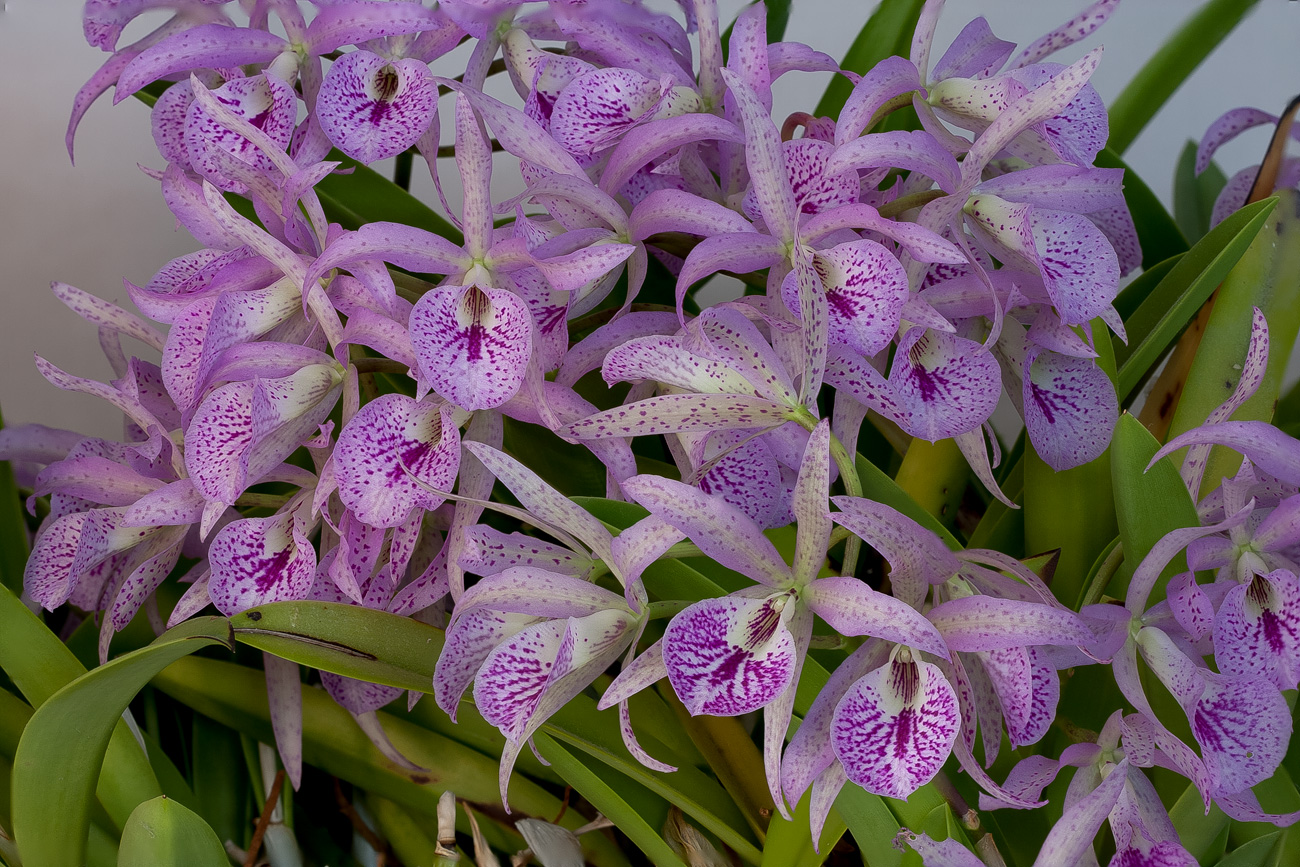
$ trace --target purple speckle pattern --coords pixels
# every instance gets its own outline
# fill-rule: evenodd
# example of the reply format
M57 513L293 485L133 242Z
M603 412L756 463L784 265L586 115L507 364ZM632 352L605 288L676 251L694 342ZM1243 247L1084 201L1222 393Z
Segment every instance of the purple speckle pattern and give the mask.
M413 145L428 128L436 111L437 89L427 65L415 59L390 60L365 50L357 50L344 55L332 64L321 85L317 105L317 117L322 130L332 143L348 156L366 164L393 156Z
M485 608L472 608L456 615L446 632L446 641L436 664L433 683L436 702L452 719L456 719L456 709L464 692L474 680L475 675L488 655L497 644L528 626L538 622L539 618L522 614L505 614Z
M1281 693L1264 679L1252 677L1233 677L1206 672L1202 675L1207 681L1204 692L1189 713L1189 721L1216 789L1226 793L1241 792L1269 778L1280 763L1287 749L1292 730L1291 714Z
M209 594L214 604L223 615L232 616L258 604L307 598L313 583L317 562L314 548L297 526L292 514L285 513L264 518L251 518L234 521L221 530L213 540L209 552L212 575L209 585Z
M938 667L928 663L894 661L874 670L851 686L835 709L832 724L832 745L850 780L873 794L905 799L935 776L950 754L960 721L955 694Z
M467 410L488 409L498 406L515 395L521 386L531 354L532 317L525 303L516 295L508 290L475 286L445 286L426 293L413 308L410 318L410 335L422 374L440 396Z
M794 674L796 659L795 640L782 621L782 604L789 600L784 595L761 599L732 596L695 603L673 618L664 634L662 651L670 682L681 701L693 715L735 716L759 709L779 696Z
M360 521L378 527L395 527L405 521L413 507L432 510L445 501L418 483L443 492L452 489L460 462L460 438L449 407L431 401L419 402L402 394L383 395L364 406L341 431L334 456L340 498Z
M591 71L574 78L555 100L550 117L550 130L556 141L573 155L589 155L616 144L625 132L656 109L660 102L662 90L659 82L628 69L606 68Z
M812 263L826 294L829 324L828 340L846 345L865 357L873 356L889 344L899 327L902 311L909 298L909 289L906 273L896 257L875 241L860 240L847 242L815 253ZM783 283L783 300L791 310L798 310L797 287L792 274Z
M916 327L909 330L900 341L889 376L889 383L904 414L898 423L909 433L932 442L977 429L994 412L1001 390L1001 372L994 358L976 342L950 334Z
M351 713L358 715L378 710L394 700L403 693L403 689L363 681L327 672L321 672L322 685L335 701Z
M282 146L288 146L297 116L297 97L289 86L273 76L260 75L232 80L213 91L215 97L235 114L268 135L271 140ZM274 164L247 139L223 127L197 102L192 102L187 112L184 139L190 163L197 172L223 191L242 193L246 191L245 185L226 176L220 169L221 161L211 152L219 149L259 170L271 172L276 170Z
M1278 570L1265 575L1255 575L1249 581L1230 589L1221 604L1213 625L1215 657L1221 671L1228 674L1259 675L1271 681L1279 689L1295 689L1300 680L1300 583L1291 572Z
M1119 414L1118 401L1113 384L1093 359L1077 358L1042 349L1030 354L1027 374L1022 381L1022 402L1025 424L1034 449L1054 470L1061 471L1085 464L1101 455L1107 447Z

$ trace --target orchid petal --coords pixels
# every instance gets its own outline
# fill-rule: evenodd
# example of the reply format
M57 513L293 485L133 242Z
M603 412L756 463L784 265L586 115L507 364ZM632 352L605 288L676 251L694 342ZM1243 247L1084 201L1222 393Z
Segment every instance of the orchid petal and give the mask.
M438 394L467 410L486 409L498 406L513 396L520 388L531 353L532 318L524 302L508 290L475 286L444 286L425 294L413 308L410 319L411 336L423 376Z
M891 566L891 582L903 601L919 606L929 585L947 579L959 571L960 563L943 542L931 531L889 506L859 497L839 496L831 500L842 511L831 514L835 521L848 529L881 554Z
M976 429L991 415L996 406L1001 389L1000 374L996 361L975 341L914 327L904 335L897 350L889 381L905 414L899 423L907 432L932 442Z
M939 629L950 649L961 651L987 651L1042 644L1087 645L1092 643L1094 636L1072 611L1041 604L977 595L952 600L937 606L928 613L929 620Z
M1300 582L1290 572L1279 570L1265 576L1257 575L1246 583L1233 587L1224 598L1213 621L1215 657L1221 671L1227 674L1263 676L1281 690L1295 689L1300 680Z
M1122 760L1097 787L1067 810L1049 833L1034 863L1034 867L1046 867L1057 864L1075 864L1089 851L1098 831L1122 793L1129 766L1127 760Z
M197 98L187 111L184 137L190 163L198 173L223 190L241 192L246 189L243 184L228 177L222 170L216 151L220 151L264 171L273 171L276 165L255 143L222 125ZM211 92L225 108L237 117L250 123L281 148L288 146L296 118L297 101L294 92L287 84L268 74L230 81Z
M1171 578L1167 586L1167 597L1175 619L1193 641L1198 641L1209 632L1215 624L1216 614L1208 596L1196 581L1194 573L1189 571L1181 573ZM1218 664L1223 665L1223 660Z
M923 132L894 131L868 135L842 143L826 161L823 170L829 175L835 175L850 169L862 169L883 167L900 168L919 173L935 180L943 191L953 193L960 187L961 171L954 157L928 134Z
M1038 62L1044 58L1090 35L1105 22L1119 4L1119 0L1097 0L1076 16L1038 39L1022 50L1011 64L1012 69Z
M641 169L659 157L689 143L712 140L740 143L745 140L743 132L731 122L709 114L691 113L682 115L651 120L629 130L610 153L598 183L601 190L611 195L621 192L630 179Z
M789 407L760 398L729 394L671 394L652 398L596 414L572 423L556 432L561 436L582 439L593 439L716 430L774 428L786 421L790 413Z
M951 78L965 78L984 79L997 73L1015 50L1015 44L999 39L994 35L983 16L972 20L965 26L930 72L929 77L933 82Z
M898 599L871 589L867 584L855 578L846 576L821 578L810 583L803 592L802 601L841 634L849 636L868 635L917 648L945 659L949 658L949 649L939 631L916 610Z
M866 72L856 84L841 110L835 133L835 145L842 145L860 136L866 129L866 125L879 109L890 99L920 89L922 85L915 66L905 58L891 56L884 59Z
M393 156L411 147L428 128L436 111L437 90L424 63L414 59L391 60L365 50L356 50L334 61L324 78L317 99L316 117L323 132L345 154L365 164Z
M181 31L144 50L127 65L116 84L114 103L118 103L153 81L177 73L200 68L229 67L264 63L274 58L289 46L284 39L267 31L213 23L204 24Z
M950 754L960 722L956 697L939 668L931 663L894 660L856 681L837 705L832 723L832 743L849 779L873 794L905 799L936 775Z
M417 402L403 395L389 394L368 402L340 432L334 455L340 498L359 520L377 527L394 527L404 522L412 508L432 510L444 501L430 490L451 490L460 462L460 437L449 407Z
M738 508L717 497L685 484L654 475L637 475L623 482L623 491L653 514L685 533L706 555L754 580L773 587L787 586L792 579L790 570L774 546L751 519Z
M772 235L781 242L787 244L794 240L798 205L789 181L789 173L778 131L754 90L737 73L723 69L722 75L744 122L746 132L745 157L759 212Z
M270 602L305 599L310 591L316 568L316 552L289 512L265 518L248 518L231 522L214 537L209 550L209 561L212 571L209 593L218 610L229 617L254 606Z
M1300 443L1269 423L1258 421L1227 421L1216 424L1207 424L1177 436L1161 448L1152 459L1152 463L1181 448L1202 443L1224 445L1247 458L1258 468L1289 484L1300 484Z
M760 708L779 697L793 677L798 662L794 639L781 616L787 596L758 599L730 596L697 602L672 618L663 638L663 656L670 683L691 715L737 716Z
M1106 450L1119 414L1118 402L1113 383L1094 360L1076 358L1047 350L1033 349L1026 359L1027 374L1022 381L1022 402L1027 430L1036 452L1056 471L1067 470L1089 462Z

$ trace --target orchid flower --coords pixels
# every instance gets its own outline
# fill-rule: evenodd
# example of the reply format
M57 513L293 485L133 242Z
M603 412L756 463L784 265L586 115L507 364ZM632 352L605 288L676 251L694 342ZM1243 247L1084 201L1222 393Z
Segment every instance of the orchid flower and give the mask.
M701 600L685 609L671 620L661 641L646 651L612 683L600 702L607 707L666 676L690 714L735 715L765 708L764 762L775 803L784 807L779 776L782 746L793 708L794 693L810 638L813 614L821 617L842 635L870 635L948 658L948 653L934 627L905 603L875 591L853 577L818 577L829 541L832 523L826 504L830 480L829 424L823 420L811 434L794 491L794 509L798 523L793 564L787 564L753 521L737 508L690 486L653 476L639 476L624 482L625 491L654 515L684 533L710 557L759 583L722 598Z

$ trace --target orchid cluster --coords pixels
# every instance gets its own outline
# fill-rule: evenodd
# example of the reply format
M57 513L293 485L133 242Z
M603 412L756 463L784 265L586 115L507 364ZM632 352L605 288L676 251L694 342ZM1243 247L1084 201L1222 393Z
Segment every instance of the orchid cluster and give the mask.
M1251 790L1278 771L1292 732L1286 692L1300 685L1300 447L1266 422L1229 421L1266 378L1269 326L1257 308L1249 351L1231 399L1155 455L1190 446L1181 472L1202 524L1168 533L1137 563L1117 604L1072 605L1049 585L1053 560L964 545L940 523L871 487L858 442L954 441L989 508L1018 508L990 419L1004 391L1023 421L1027 450L1058 473L1105 461L1120 412L1110 341L1127 337L1115 299L1143 258L1120 169L1094 166L1108 136L1107 113L1091 84L1100 48L1067 66L1049 58L1099 28L1118 3L1102 0L1019 52L977 18L943 51L931 45L943 0L923 4L908 55L854 73L805 44L769 41L763 4L745 7L724 44L716 0L681 0L677 17L635 2L485 0L296 2L292 0L89 0L84 34L110 57L78 95L67 138L100 94L147 99L162 167L145 169L200 248L127 290L139 316L63 283L54 292L97 331L117 377L105 385L36 361L51 384L111 401L126 417L122 443L30 426L0 431L0 455L29 470L30 509L47 502L23 581L32 602L99 619L99 657L142 610L159 632L213 607L227 618L273 603L308 600L364 607L430 623L446 633L429 690L452 721L471 706L505 738L498 786L505 806L517 758L561 709L585 693L617 712L625 750L655 773L676 770L631 706L651 686L695 716L761 718L762 769L773 808L788 820L802 800L816 842L845 786L904 801L954 766L979 790L980 809L1035 809L1062 768L1077 768L1037 864L1077 864L1109 818L1116 864L1193 864L1148 773L1167 768L1234 819L1291 824L1300 814L1267 814ZM421 225L344 215L326 185L391 158L421 161L436 186L444 216L420 205ZM1027 750L1054 729L1064 672L1107 664L1126 705L1052 759ZM295 788L303 775L303 686L298 663L265 654L266 687L278 753ZM415 767L389 739L378 712L403 690L324 671L319 681L396 767ZM834 73L852 85L839 115L772 117L774 80L806 72ZM519 447L534 435L599 471L606 500L628 504L621 526ZM967 848L912 831L900 837L932 866L979 863ZM1226 137L1276 117L1244 109L1216 123L1202 149L1202 167ZM1211 443L1246 455L1236 477L1203 487ZM719 273L741 277L745 294L701 308L699 287ZM134 44L118 44L135 17L159 8L173 15ZM493 195L493 170L509 156L524 184L506 200ZM692 597L662 567L712 561ZM1187 725L1156 712L1144 668L1175 699ZM1254 173L1225 187L1215 223L1244 204ZM516 98L488 95L489 77L504 71ZM126 354L122 336L155 350L158 364ZM452 209L442 187L452 166L464 196ZM185 590L161 609L159 589L171 579ZM447 57L468 40L463 72ZM1193 570L1161 578L1178 556ZM805 674L836 659L822 684Z

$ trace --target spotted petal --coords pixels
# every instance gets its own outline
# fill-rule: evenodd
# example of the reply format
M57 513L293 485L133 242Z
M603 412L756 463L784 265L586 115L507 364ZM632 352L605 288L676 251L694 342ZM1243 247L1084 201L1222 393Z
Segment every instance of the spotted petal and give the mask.
M316 115L322 129L331 142L347 155L366 164L396 155L413 145L428 128L436 110L437 90L424 63L414 59L390 60L365 50L356 50L334 61L320 87Z
M865 357L874 356L891 341L898 329L903 308L909 297L908 277L899 261L880 244L869 239L849 242L814 253L812 264L826 293L829 317L829 340L847 345ZM799 310L794 273L782 283L783 300L792 311Z
M213 96L238 117L249 122L281 147L288 145L296 121L297 99L292 88L270 74L230 80L212 92ZM228 177L220 169L221 161L212 152L219 149L256 168L266 171L274 171L274 163L249 140L223 126L196 100L187 111L184 138L191 165L213 184L226 191L245 192L245 185Z
M1214 620L1213 633L1216 659L1221 671L1228 674L1259 675L1271 681L1279 689L1294 689L1300 681L1300 583L1290 571L1278 570L1265 575L1256 575L1249 582L1233 587L1225 597Z
M220 613L231 616L256 605L271 602L304 599L310 592L316 569L316 553L290 512L263 518L251 518L234 521L216 535L209 550L209 561L212 571L208 592Z
M515 395L521 386L531 354L532 317L524 301L508 290L475 286L444 286L426 293L413 308L410 319L411 338L423 375L439 395L467 410L487 409L498 406Z
M832 720L832 745L850 780L873 794L905 799L935 776L951 752L960 722L955 693L937 666L930 663L894 660L856 681L837 705Z
M624 133L639 122L652 116L662 100L663 88L660 82L628 69L618 68L604 68L578 75L560 94L553 105L550 121L552 136L572 154L592 154L616 144Z
M797 660L794 638L783 622L782 607L790 598L784 595L763 599L733 596L696 602L672 619L663 638L663 656L670 683L692 715L704 713L719 716L735 716L761 708L778 697L793 677Z
M1025 358L1029 374L1022 380L1022 403L1027 431L1035 450L1053 469L1060 471L1079 466L1096 458L1108 447L1119 410L1114 385L1093 359L1076 358L1047 350L1034 350Z
M488 655L498 644L531 624L538 622L538 618L524 614L506 614L484 608L477 608L464 613L455 620L447 630L445 643L435 666L433 685L437 704L455 721L459 702Z
M1000 371L995 359L976 342L949 334L917 327L908 331L900 342L889 377L889 381L905 414L898 422L909 433L932 442L976 429L991 415L996 406L1001 389Z
M403 523L413 506L431 511L444 501L427 489L449 491L459 470L460 442L450 406L417 401L403 395L388 394L369 402L349 421L340 434L334 454L340 499L362 522L379 527L392 527Z

